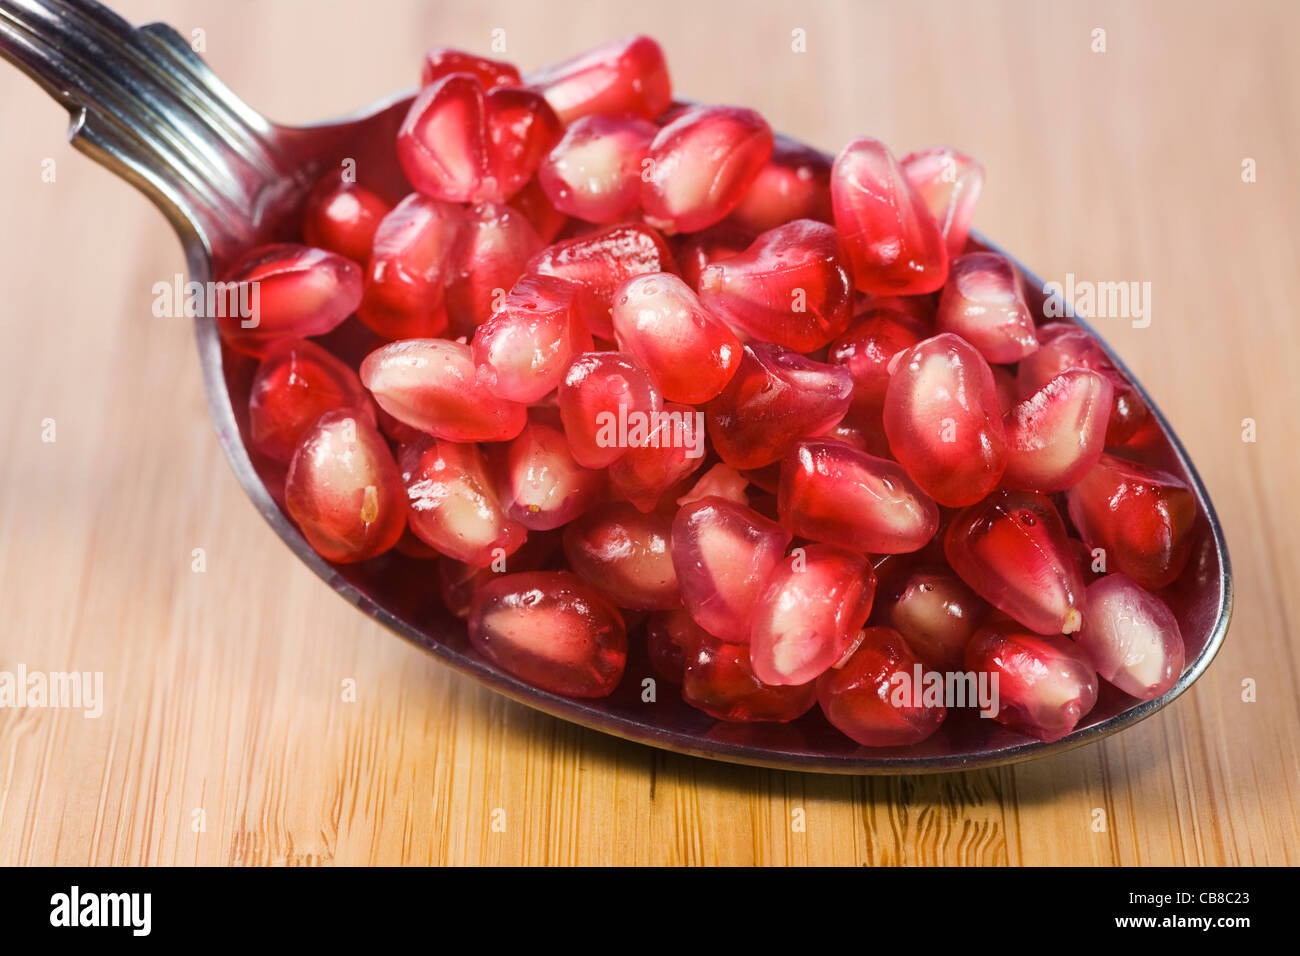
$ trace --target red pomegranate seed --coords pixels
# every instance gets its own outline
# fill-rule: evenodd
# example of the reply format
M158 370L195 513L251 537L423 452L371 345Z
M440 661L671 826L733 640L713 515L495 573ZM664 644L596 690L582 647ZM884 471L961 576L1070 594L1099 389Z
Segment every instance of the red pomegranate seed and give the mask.
M633 223L613 226L554 244L543 250L527 264L527 271L568 279L583 288L578 305L584 322L592 334L603 339L612 340L614 336L611 320L611 309L615 290L627 279L643 274L675 271L671 254L662 237L652 229L641 224Z
M614 223L632 213L639 205L643 162L658 128L647 119L591 115L576 120L539 166L538 179L555 208L567 214L592 223Z
M949 274L940 299L936 322L936 331L956 333L970 343L991 363L1015 363L1038 348L1033 319L1021 292L1019 278L1013 265L1004 257L993 253L979 252L955 257L950 264Z
M905 639L908 645L929 669L942 672L955 671L961 668L965 648L988 611L988 606L956 576L947 570L932 570L923 568L909 574L897 587L897 596L892 599L887 610L887 620Z
M375 424L374 408L354 371L318 345L304 340L292 340L273 347L261 361L251 385L249 403L249 435L251 443L258 451L279 462L288 463L305 432L324 412L336 409L353 409L371 425Z
M699 405L717 396L735 373L742 356L741 343L730 329L703 305L685 282L671 273L657 273L630 278L613 295L612 322L619 345L646 369L667 400Z
M1169 691L1181 676L1185 661L1185 648L1176 618L1165 603L1139 586L1123 574L1115 573L1099 579L1087 587L1087 607L1083 627L1076 642L1103 678L1126 693L1141 699L1154 699Z
M1096 704L1098 689L1096 672L1079 647L1068 638L1031 635L1010 624L989 625L978 630L966 650L964 662L968 670L996 677L997 714L992 718L1005 726L1047 742L1055 741L1069 734Z
M877 458L890 458L891 454L878 411L873 415L856 415L851 409L849 414L830 430L824 433L821 437L827 440L840 442Z
M750 644L751 664L756 678L771 685L802 685L814 679L845 657L866 622L872 605L876 582L872 566L864 556L822 543L796 548L768 578L754 608Z
M847 371L808 359L778 346L758 343L745 347L740 366L724 390L706 406L707 431L721 460L737 470L751 470L778 461L798 439L822 434L844 418L852 397L852 379Z
M562 429L539 417L528 423L518 437L510 443L504 463L503 499L509 517L530 529L545 530L559 528L596 503L605 482L601 473L581 467L574 459Z
M911 317L915 330L924 338L932 334L937 311L938 297L933 294L907 295L877 295L858 292L854 312L855 317L862 317L875 310L886 309L902 313Z
M372 424L352 409L340 409L324 413L306 432L291 461L285 482L285 507L313 549L328 561L347 564L378 556L395 545L406 526L405 496L399 472L386 443Z
M666 63L660 46L650 37L636 36L594 49L528 77L529 84L543 95L565 125L590 114L631 115L651 120L667 109L671 101L671 86Z
M434 47L427 52L424 59L421 77L421 87L428 86L454 73L468 73L473 75L485 90L500 86L521 86L521 77L515 66L507 62L490 59L448 47Z
M447 327L444 291L446 266L453 241L464 215L460 207L430 199L413 192L400 202L380 223L377 229L366 273L364 292L358 311L359 318L376 333L389 340L440 335Z
M996 491L985 500L960 512L951 522L944 537L944 551L950 566L977 594L1027 628L1043 635L1076 632L1083 623L1084 589L1081 570L1059 514L1050 500L1043 495L1019 491Z
M476 650L501 668L544 690L581 699L608 696L620 682L626 662L627 641L624 623L618 612L577 575L566 571L537 571L503 575L478 587L469 614L469 638Z
M982 355L960 337L947 332L927 339L894 357L895 366L886 393L882 420L892 453L916 483L940 504L955 508L975 503L997 486L1007 463L1006 438L992 373Z
M304 210L303 231L306 244L339 254L363 266L368 262L377 227L391 209L390 205L377 195L354 182L343 181L338 172L331 172L322 178L309 196Z
M749 649L746 645L728 644L710 639L704 639L687 651L682 686L682 697L688 704L719 720L735 722L788 722L803 716L816 702L816 688L812 683L801 686L775 686L765 684L756 677L751 666Z
M648 439L659 419L658 414L662 409L662 398L648 374L627 356L617 352L589 352L576 355L566 370L558 391L558 402L565 432L575 459L586 468L605 468L618 459L633 445Z
M469 346L440 339L409 339L388 344L369 354L361 364L360 377L381 408L405 424L438 438L461 442L510 440L521 432L527 420L526 407L494 396L478 379Z
M1097 462L1102 454L1112 401L1112 385L1103 374L1087 369L1073 367L1066 370L1012 409L1004 418L1008 449L1007 465L1002 481L1003 487L1046 492L1063 491L1075 485Z
M558 533L531 533L517 551L499 560L494 559L490 567L476 567L439 554L409 532L409 528L397 546L400 551L408 540L438 558L437 565L440 596L448 611L461 620L467 618L475 594L480 586L498 578L503 574L542 570L561 544Z
M682 507L707 497L720 497L737 503L743 506L749 505L746 490L748 483L746 478L726 464L720 463L710 468L692 487L686 494L677 499L678 506Z
M355 311L361 298L362 281L360 268L347 258L328 251L290 243L259 246L238 260L223 280L232 284L228 302L216 302L217 324L223 341L235 351L261 357L276 343L288 339L322 335L334 329Z
M608 474L614 487L640 511L647 512L657 507L664 493L688 478L703 464L706 438L703 421L692 407L666 402L655 435L645 444L630 448L609 466Z
M1015 376L1007 369L999 365L990 366L994 378L998 404L1005 421L1007 416L1020 401L1019 388Z
M880 417L890 376L888 365L893 356L919 343L928 333L908 314L887 307L871 309L857 318L848 330L831 344L827 357L828 364L846 367L854 380L853 409L859 415Z
M1189 487L1179 478L1162 470L1108 454L1102 454L1097 464L1068 492L1068 513L1090 549L1103 548L1109 570L1121 572L1143 587L1153 591L1171 584L1181 574L1189 559L1197 510L1195 499Z
M642 177L641 202L648 223L669 233L696 231L723 219L739 205L771 155L774 135L765 120L754 110L722 106L701 106L688 110L658 131L648 150L646 174Z
M852 284L839 253L835 230L829 225L804 219L791 222L763 233L744 252L707 266L700 275L699 286L702 301L734 327L754 337L802 352L817 350L845 331L851 319Z
M501 308L476 329L471 347L479 378L492 393L510 401L533 403L557 388L572 357L593 348L593 342L577 313L577 286L565 280L549 276L525 275L502 301Z
M782 522L795 536L873 554L906 553L921 549L935 534L939 525L938 508L897 463L870 455L839 441L811 439L798 442L783 461L778 497Z
M537 233L544 245L553 242L558 234L570 221L568 216L554 208L535 175L510 201L510 205L523 214Z
M651 666L660 677L680 685L683 681L686 656L694 651L702 642L711 642L715 640L702 629L681 609L654 613L649 616L646 626L646 644Z
M381 407L376 404L372 403L381 433L391 441L400 444L412 443L425 437L425 433L406 424L396 419Z
M938 224L887 148L877 140L862 137L848 144L835 160L831 176L831 190L835 223L848 256L856 286L860 291L884 295L910 295L935 291L943 287L948 271L948 253Z
M947 710L942 704L926 704L917 691L920 704L913 699L912 687L921 661L898 632L888 627L866 628L861 644L841 667L825 671L817 681L817 695L823 713L832 724L852 739L865 746L876 747L905 746L919 743L932 735L946 718Z
M777 134L770 157L730 217L735 224L754 233L764 232L794 220L811 219L830 223L832 219L830 188L830 175L833 157L786 137Z
M741 644L748 643L754 605L767 579L777 567L791 538L781 526L747 507L722 498L707 497L683 506L673 521L671 540L672 554L685 609L702 628L721 640Z
M613 503L588 511L566 526L563 537L563 547L571 568L607 600L618 607L643 610L665 610L680 607L681 599L670 548L671 518L658 513L643 513L628 504Z
M690 287L698 292L700 276L708 266L739 254L749 248L756 236L753 232L741 229L728 222L723 222L701 231L676 237L677 243L675 256L682 278Z
M446 303L451 337L472 336L475 329L490 318L507 290L511 289L523 274L526 263L543 247L542 241L524 215L510 206L493 203L482 203L470 208L459 229L447 261Z
M984 168L973 159L950 148L940 147L910 153L901 160L902 170L937 222L944 237L949 256L957 256L964 250L972 221L974 208L984 181Z

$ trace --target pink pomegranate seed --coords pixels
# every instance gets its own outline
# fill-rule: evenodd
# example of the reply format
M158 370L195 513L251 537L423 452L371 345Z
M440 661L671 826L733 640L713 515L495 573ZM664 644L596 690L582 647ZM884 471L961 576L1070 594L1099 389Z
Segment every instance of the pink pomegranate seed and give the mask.
M1150 591L1167 586L1179 577L1188 561L1193 541L1191 532L1196 519L1196 501L1189 487L1179 478L1162 470L1108 454L1102 454L1094 467L1068 492L1068 513L1090 549L1104 548L1109 571L1119 571Z
M996 491L985 500L962 511L951 521L944 538L944 551L950 566L977 594L1027 628L1041 634L1074 633L1083 624L1084 588L1081 570L1059 514L1050 500L1041 494L1018 491Z
M743 506L749 505L746 490L748 483L746 478L726 464L720 463L707 470L686 494L676 500L679 508L707 497L720 497L737 503Z
M676 259L682 278L690 287L698 292L700 276L708 266L739 254L749 248L756 236L753 232L739 228L728 222L723 222L696 233L677 236Z
M688 110L658 131L648 150L646 175L642 177L641 200L647 222L666 232L693 232L722 220L740 204L770 156L773 148L773 133L764 119L754 110L722 106L701 106Z
M892 453L916 483L941 505L957 507L973 504L998 485L1007 462L1006 438L992 373L982 355L960 337L949 333L934 336L895 356L895 366L885 396L883 423Z
M822 347L847 329L851 318L852 283L840 256L834 228L807 219L791 222L761 234L746 251L705 267L699 278L701 300L734 327L754 337L806 353Z
M558 391L558 402L565 432L575 459L586 468L605 468L623 455L632 444L639 444L650 436L662 407L662 398L648 374L627 356L617 352L588 352L575 356L566 370Z
M421 86L426 87L454 73L468 73L473 75L485 90L500 86L521 86L520 75L516 67L509 63L483 57L448 47L434 47L427 52L424 59L421 77Z
M538 170L538 179L555 209L592 223L614 223L629 215L639 205L643 161L658 128L647 119L590 115L576 120L544 160Z
M285 486L285 507L313 549L328 561L350 564L377 556L395 546L406 525L405 497L399 472L386 443L372 424L351 408L326 412L306 431L289 465Z
M909 574L897 588L897 595L887 607L887 622L904 637L908 645L929 669L942 672L961 670L965 648L988 611L988 606L956 576L947 570L930 570L923 568Z
M572 357L593 348L593 342L577 313L577 285L551 276L526 275L516 283L494 314L475 331L471 347L479 378L494 395L512 401L532 404L557 388Z
M526 407L494 396L478 379L469 346L440 339L409 339L388 344L369 354L361 364L360 377L381 408L405 424L438 438L461 442L510 440L521 432L527 420Z
M671 540L672 554L685 609L702 628L721 640L741 644L748 643L754 605L767 579L777 567L791 538L781 526L747 507L722 498L707 497L683 506L673 520Z
M796 536L835 545L851 550L875 553L907 553L921 549L935 534L939 525L938 508L897 463L870 455L839 441L811 439L798 442L783 461L778 497L782 523Z
M1114 573L1099 579L1087 587L1087 608L1083 627L1076 642L1103 678L1126 693L1141 699L1154 699L1169 691L1181 676L1185 661L1185 648L1176 618L1165 603L1122 574Z
M724 390L706 406L707 431L720 458L737 470L751 470L780 460L798 439L824 434L844 417L852 397L852 379L847 371L808 359L778 346L758 343L745 347L741 364Z
M628 504L614 503L586 512L565 527L562 544L571 568L590 583L606 600L618 607L645 610L665 610L681 607L681 598L670 549L671 519L657 512L643 513Z
M554 208L535 175L510 201L510 205L523 214L533 227L544 244L551 243L570 220L568 216Z
M949 256L957 256L965 249L974 209L984 181L984 168L973 159L950 148L940 147L914 152L904 157L900 164L905 175L937 222L944 237Z
M751 662L756 678L771 685L801 685L813 680L846 656L868 618L877 582L871 565L864 556L822 543L796 548L768 578L754 608L750 644Z
M890 378L889 361L898 353L918 344L929 333L914 319L905 313L889 308L873 308L855 320L850 329L831 344L827 357L828 363L846 368L854 380L853 410L860 415L881 416Z
M527 271L568 279L582 287L579 303L580 315L593 336L609 340L614 338L611 315L614 292L627 279L643 274L675 271L671 254L662 236L643 224L632 223L613 226L554 244L540 252L527 264Z
M856 286L860 291L884 295L910 295L936 291L944 285L948 270L948 254L940 228L915 189L910 184L889 150L877 140L862 137L845 146L835 161L830 178L835 223L847 253Z
M493 203L482 203L470 208L459 229L447 262L446 302L451 337L472 336L475 329L490 318L507 290L511 289L524 273L525 265L543 246L542 241L524 215L510 206Z
M621 680L626 662L627 641L623 618L594 589L575 574L565 571L535 571L501 576L478 587L469 614L469 638L475 649L495 664L532 685L551 692L578 698L597 698L609 695Z
M803 716L816 702L816 688L812 683L801 686L776 686L765 684L755 676L750 660L750 648L744 645L728 644L710 639L703 639L687 651L682 684L682 697L688 704L719 720L735 722L788 722Z
M612 323L620 347L644 366L666 399L689 404L700 404L717 396L735 373L742 356L741 343L730 329L700 302L687 284L671 273L656 273L629 279L615 292L612 311Z
M379 335L390 340L441 335L447 328L444 291L446 266L451 248L464 214L460 207L430 199L413 192L400 202L380 223L377 229L366 273L364 292L357 314L365 324Z
M374 193L355 183L342 180L338 172L331 172L322 178L309 196L304 210L303 233L307 245L337 253L363 266L368 262L376 231L381 221L390 212L390 205Z
M590 114L630 115L652 120L665 110L671 102L671 86L666 63L660 46L650 37L636 36L600 47L548 68L528 77L529 85L540 91L565 125Z
M936 331L956 333L970 343L991 363L1015 363L1038 348L1033 319L1021 292L1019 278L1013 265L1004 257L993 253L977 252L953 258L939 304L936 323Z
M817 695L823 713L832 724L852 739L865 746L876 747L905 746L919 743L932 735L946 718L947 712L943 705L916 703L908 691L922 662L899 633L888 627L866 628L860 645L842 666L825 671L817 681Z
M527 424L521 434L511 442L505 457L502 495L508 516L529 529L548 530L560 527L596 503L604 482L602 473L581 467L574 459L563 432L549 421L538 417Z
M786 137L776 135L771 155L731 216L731 221L743 228L758 234L794 220L809 219L832 222L832 210L829 184L833 157Z
M645 444L630 448L609 466L608 474L614 487L640 511L647 512L657 507L664 493L689 478L703 463L706 437L702 421L696 417L698 413L691 407L674 403L665 403L656 434Z
M986 626L977 631L965 652L964 664L968 670L996 677L997 714L992 718L1005 726L1047 742L1055 741L1069 734L1096 704L1098 689L1096 672L1080 648L1072 641L1064 637L1040 636L1024 633L1013 625L1002 624Z
M1064 371L1007 413L1004 419L1008 448L1007 466L1002 481L1004 487L1049 492L1063 491L1075 485L1097 462L1102 454L1112 401L1112 384L1103 374L1087 369L1073 367Z
M360 267L345 257L326 251L288 242L257 247L236 262L223 281L234 284L227 300L215 311L227 313L216 320L221 336L230 349L259 357L281 340L322 335L334 329L355 311L361 298L362 281Z
M272 348L262 360L252 382L249 401L249 433L251 443L258 451L279 462L287 463L305 433L324 412L336 409L352 409L374 426L375 418L373 406L352 369L319 346L304 340L291 340Z

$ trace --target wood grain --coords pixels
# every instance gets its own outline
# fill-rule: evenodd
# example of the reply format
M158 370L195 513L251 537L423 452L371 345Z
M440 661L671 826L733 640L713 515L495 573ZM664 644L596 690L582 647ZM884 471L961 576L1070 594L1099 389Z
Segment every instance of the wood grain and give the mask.
M210 63L254 106L283 121L337 116L415 80L422 48L437 42L486 51L494 27L504 29L509 55L527 68L633 30L654 33L666 46L678 88L700 99L761 107L775 127L829 148L867 131L902 150L950 142L982 158L990 175L976 224L1047 277L1151 281L1153 324L1142 330L1112 319L1101 327L1158 399L1200 467L1225 524L1236 570L1237 610L1225 648L1205 677L1179 703L1122 735L1065 756L996 771L926 778L848 779L753 770L666 755L566 725L506 701L441 667L356 614L291 557L244 499L208 426L190 330L184 321L151 317L151 285L183 269L178 247L160 216L138 195L65 145L63 113L15 70L0 69L0 243L3 476L0 499L0 669L104 671L106 704L99 720L55 709L0 709L0 864L1294 864L1300 861L1300 739L1296 623L1300 618L1298 356L1300 63L1293 53L1300 8L1279 3L701 3L344 3L118 0L125 16L202 30ZM806 30L807 53L791 52L793 29ZM1091 52L1093 28L1106 30L1106 53ZM1241 181L1245 157L1257 161L1257 183ZM1258 441L1242 442L1244 418L1257 422ZM204 549L206 571L192 571L192 549ZM55 182L42 181L43 160L55 160ZM56 422L56 442L42 441L45 419ZM1257 700L1243 701L1244 680L1256 682Z

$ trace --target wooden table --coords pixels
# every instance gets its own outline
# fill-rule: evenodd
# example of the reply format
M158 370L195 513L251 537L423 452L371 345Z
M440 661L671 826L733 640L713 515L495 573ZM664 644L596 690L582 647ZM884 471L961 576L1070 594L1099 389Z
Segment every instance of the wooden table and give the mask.
M342 114L416 80L422 49L437 42L487 52L494 29L504 29L508 55L526 67L638 30L664 42L678 88L700 99L760 107L775 127L831 149L866 131L902 150L948 142L981 157L990 175L975 224L1048 277L1151 282L1153 323L1143 330L1117 319L1100 326L1159 400L1201 469L1225 525L1236 569L1237 608L1226 646L1206 676L1174 706L1116 738L1060 757L997 771L920 778L851 779L755 770L666 755L569 726L497 697L403 644L337 599L278 542L242 494L210 431L188 323L151 316L152 286L184 268L166 223L140 196L65 145L63 113L15 70L0 68L0 258L4 461L0 498L0 669L103 671L105 704L99 720L53 709L0 709L0 864L730 863L1247 864L1300 863L1300 719L1296 630L1300 609L1298 381L1300 169L1300 8L1279 3L785 3L662 1L650 4L458 2L378 4L117 0L132 21L163 19L203 40L210 62L253 106L286 121ZM807 53L792 52L793 30L805 30ZM1242 442L1245 418L1256 422L1257 442Z

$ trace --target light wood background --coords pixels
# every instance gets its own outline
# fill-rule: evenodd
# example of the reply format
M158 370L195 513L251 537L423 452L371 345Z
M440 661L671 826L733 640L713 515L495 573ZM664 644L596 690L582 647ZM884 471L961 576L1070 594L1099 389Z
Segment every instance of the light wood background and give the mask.
M989 178L975 224L1047 277L1151 281L1153 322L1146 330L1113 320L1101 326L1160 402L1200 467L1225 524L1236 571L1237 609L1225 648L1206 676L1176 705L1114 739L1050 760L969 775L864 780L762 771L667 755L566 725L499 698L440 666L361 617L294 560L244 498L209 428L189 326L150 315L151 284L184 268L177 243L146 201L64 143L64 114L24 77L0 63L0 475L0 669L104 671L106 704L99 720L56 710L0 710L0 864L724 863L729 864L1275 864L1300 862L1298 444L1300 148L1300 8L1285 1L1224 4L1112 2L857 3L797 2L298 2L116 0L127 18L202 30L210 63L254 106L286 122L340 115L416 80L422 48L439 42L487 52L493 28L504 29L509 55L527 69L621 34L649 31L665 45L678 89L698 99L759 107L776 128L831 149L866 131L903 150L949 142L983 159ZM807 53L791 52L793 29L806 30ZM1257 422L1258 441L1242 442L1242 419ZM1243 159L1256 160L1257 183L1242 182ZM356 680L357 702L342 701L343 680ZM1106 30L1106 52L1092 52L1094 28ZM193 548L205 549L206 571L192 571ZM43 420L54 419L56 442L42 442ZM1256 681L1257 701L1242 701L1245 679ZM55 160L55 182L41 180L44 160Z

